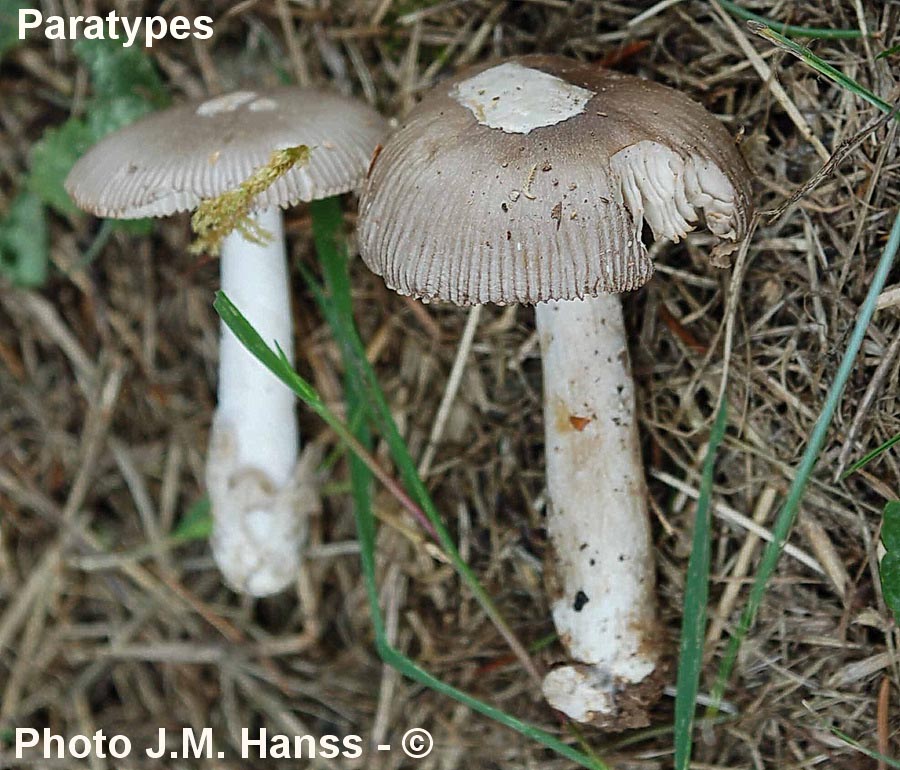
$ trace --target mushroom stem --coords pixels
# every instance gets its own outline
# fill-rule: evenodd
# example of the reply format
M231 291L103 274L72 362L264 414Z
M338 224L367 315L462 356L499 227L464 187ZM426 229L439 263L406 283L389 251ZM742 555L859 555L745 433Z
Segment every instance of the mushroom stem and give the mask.
M646 499L647 493L634 414L634 396L620 299L609 294L583 300L553 301L536 305L537 326L543 358L548 510L548 529L556 561L549 571L558 584L552 608L554 622L571 662L552 670L544 680L543 691L549 703L579 721L620 728L647 724L645 705L661 687L655 674L659 655L655 593L655 575Z
M221 329L217 410L214 416L206 472L213 519L212 546L215 559L227 582L237 590L259 597L284 589L297 575L306 527L299 498L303 480L298 470L298 429L294 394L252 355L223 323ZM255 214L256 223L272 237L264 244L250 243L235 231L224 240L221 253L221 287L269 345L277 342L289 360L293 360L292 314L281 210L273 207Z

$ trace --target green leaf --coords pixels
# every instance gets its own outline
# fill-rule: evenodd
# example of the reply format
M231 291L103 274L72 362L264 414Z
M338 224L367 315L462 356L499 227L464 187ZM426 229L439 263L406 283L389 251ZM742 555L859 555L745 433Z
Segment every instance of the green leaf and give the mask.
M21 193L14 199L7 215L0 223L0 273L7 275L14 284L25 287L34 287L42 285L46 279L49 254L48 232L44 208L38 196L28 191Z
M94 142L152 112L168 105L169 98L162 81L150 57L139 48L126 48L116 41L82 39L74 44L73 49L76 55L87 67L90 73L93 96L88 102L85 110L86 122Z
M30 170L26 184L27 188L49 206L64 215L75 215L79 211L66 192L63 186L65 178L78 158L94 143L94 136L88 126L82 120L70 119L58 127L47 129L31 149Z
M151 59L140 49L126 48L115 40L83 40L74 43L73 50L90 72L93 96L86 102L84 119L71 118L57 127L47 129L31 149L29 174L25 183L26 189L40 201L60 214L74 216L81 213L64 189L64 180L79 157L104 136L167 104L169 97ZM153 225L147 220L116 223L116 228L137 235L148 235Z
M887 605L896 618L900 618L900 553L894 552L888 552L881 561L880 572L883 596Z
M881 540L887 552L881 561L879 568L882 590L885 601L895 618L900 619L900 501L889 501L884 508L881 535Z
M147 111L168 106L169 98L162 81L150 57L140 48L127 48L117 41L106 39L82 39L74 44L73 49L76 55L89 69L93 93L98 101L107 101L136 99L144 104Z
M900 554L900 501L891 501L886 504L883 514L883 521L881 535L882 541L887 551Z
M80 40L74 46L75 53L90 69L93 94L86 111L87 120L96 140L131 123L149 113L169 105L169 97L151 60L142 50L125 48L109 40Z
M900 43L880 53L876 56L876 60L880 60L900 53Z
M0 60L9 51L21 45L24 41L19 39L18 24L18 15L20 10L34 7L34 3L29 0L4 0L0 10Z
M155 110L153 104L138 96L125 95L112 98L99 98L90 102L86 117L87 123L95 142L106 135L124 127Z
M71 118L56 128L49 128L32 148L30 172L26 186L46 204L61 214L74 215L79 211L63 188L65 178L78 158L93 144L107 134L166 104L168 97L151 60L142 50L124 48L114 40L85 40L75 43L74 50L90 71L94 97L87 101L84 120Z
M208 497L204 497L194 503L187 511L171 534L172 539L180 543L208 539L212 531L211 504Z

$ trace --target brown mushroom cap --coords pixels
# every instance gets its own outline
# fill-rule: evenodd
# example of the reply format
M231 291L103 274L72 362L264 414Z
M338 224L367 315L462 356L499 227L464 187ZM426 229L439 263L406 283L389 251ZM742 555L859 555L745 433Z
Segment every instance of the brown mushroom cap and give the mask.
M577 298L638 288L650 278L653 268L640 237L644 218L657 237L682 238L703 209L710 230L732 243L744 239L751 211L749 171L727 130L701 106L674 89L562 57L533 55L475 68L436 86L408 116L377 157L364 186L360 205L359 246L365 263L399 293L463 304L525 302Z
M386 121L371 108L352 99L324 91L292 87L284 87L263 91L237 91L207 100L191 102L149 116L102 139L77 162L66 179L66 188L78 206L99 216L121 218L161 216L194 209L201 201L233 189L269 160L273 150L304 144L312 150L309 163L282 176L258 198L260 208L292 205L298 202L328 197L356 188L362 180L374 149L387 132Z

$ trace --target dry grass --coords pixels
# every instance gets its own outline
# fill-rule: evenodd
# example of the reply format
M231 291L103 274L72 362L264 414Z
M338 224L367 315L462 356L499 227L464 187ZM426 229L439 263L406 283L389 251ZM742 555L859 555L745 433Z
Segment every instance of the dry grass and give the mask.
M214 727L219 747L233 755L242 726L296 734L353 733L394 744L409 725L427 727L438 747L420 768L567 767L518 736L384 670L375 655L355 551L343 461L328 471L326 511L313 525L310 557L297 592L250 605L223 588L204 544L173 547L166 535L201 493L202 465L214 394L217 320L211 306L217 265L190 259L186 218L162 223L148 240L116 235L92 264L82 263L98 223L57 218L52 222L53 278L40 293L0 287L0 727L48 726L58 733L125 733L140 747L152 743L157 727ZM619 67L684 89L743 135L743 147L758 177L760 208L773 208L818 170L829 153L878 119L874 109L814 75L699 0L671 4L628 24L651 4L601 0L453 1L426 8L411 0L347 0L329 3L250 0L197 3L217 21L211 44L164 42L152 51L176 98L276 80L275 67L284 67L302 83L329 84L368 99L392 116L411 106L423 89L461 64L519 52L543 51L596 59L627 51ZM844 484L833 480L844 463L900 431L900 322L895 308L878 312L790 542L727 696L741 717L704 735L695 752L696 768L874 767L827 732L832 725L874 747L880 683L887 678L890 697L880 711L894 751L899 682L893 622L879 594L876 548L881 507L900 492L900 464L891 452ZM895 123L871 131L818 187L774 223L763 222L750 249L730 341L729 430L718 464L709 664L711 674L761 548L734 512L767 527L812 427L900 197L900 156ZM541 578L543 493L540 369L530 309L485 308L427 479L466 556L523 641L534 641L552 630ZM658 248L659 275L645 289L625 299L655 521L661 597L674 655L692 521L692 502L722 368L721 328L730 273L707 264L708 238ZM389 497L378 495L379 561L384 603L395 643L442 677L518 715L559 731L559 724L454 575ZM353 268L359 324L413 456L423 453L467 316L457 309L417 306L390 294L358 261ZM29 43L4 63L0 88L0 212L7 206L35 137L79 108L86 82L65 44ZM898 43L900 4L862 0L788 4L745 1L745 5L800 25L870 29L873 40L817 42L815 51L889 101L898 100L897 57L875 61L878 52ZM301 369L336 407L341 403L339 351L298 277L296 311ZM670 767L671 734L646 734L626 747L610 748L616 737L587 733L590 743L621 768ZM314 265L307 212L302 207L287 215L295 259ZM305 413L304 436L331 448L335 438ZM407 767L395 752L368 759L366 767ZM653 714L656 725L671 725L672 701L665 697ZM157 4L115 3L131 16L157 12ZM184 12L188 3L166 2L163 11ZM100 759L65 767L113 767ZM226 759L221 768L258 766ZM76 13L74 2L46 3Z

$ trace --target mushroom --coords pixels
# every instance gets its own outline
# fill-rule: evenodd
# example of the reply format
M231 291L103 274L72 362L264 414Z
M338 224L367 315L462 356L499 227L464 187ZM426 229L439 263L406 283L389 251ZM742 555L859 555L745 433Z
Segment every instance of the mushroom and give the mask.
M617 728L647 724L646 706L662 689L661 642L656 612L654 562L622 309L616 293L637 289L651 277L653 267L641 236L644 221L656 237L677 241L692 229L702 210L708 228L721 240L715 255L727 255L746 235L751 208L748 170L727 131L705 109L673 89L561 57L534 55L472 69L432 89L387 142L370 170L360 200L359 245L364 262L398 293L461 304L534 302L543 361L549 534L555 561L549 568L553 618L569 660L548 672L542 687L548 702L576 720Z
M290 170L256 198L253 223L271 236L264 244L252 243L236 231L226 238L221 248L221 286L268 343L275 340L290 360L293 356L292 313L281 207L333 196L358 187L373 151L387 130L385 121L369 107L344 97L319 90L284 87L265 91L243 90L157 112L101 140L76 163L66 181L66 189L80 207L101 217L124 218L161 217L196 208L203 201L233 189L269 160L273 151L304 144L312 150L308 164ZM213 515L212 551L225 580L238 591L261 597L282 590L296 578L306 534L306 516L318 508L318 497L304 463L298 460L299 438L294 395L249 353L223 324L221 330L217 410L213 419L205 474Z

